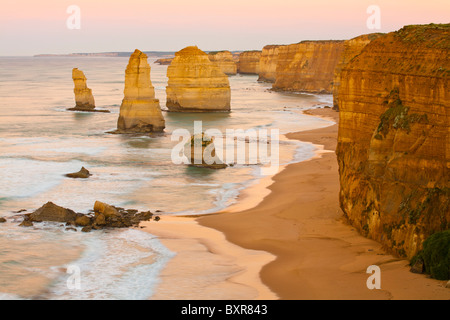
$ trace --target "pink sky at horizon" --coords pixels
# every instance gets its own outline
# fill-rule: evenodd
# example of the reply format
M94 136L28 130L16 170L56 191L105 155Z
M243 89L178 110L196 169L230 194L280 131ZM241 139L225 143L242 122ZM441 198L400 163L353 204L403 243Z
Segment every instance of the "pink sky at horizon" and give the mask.
M342 0L338 1L324 0L307 1L299 0L280 0L276 1L260 0L229 0L222 2L207 0L129 0L125 1L101 0L2 0L0 15L0 56L17 55L31 55L45 53L99 52L116 51L132 51L136 48L146 51L176 51L188 45L197 45L204 50L241 50L260 49L267 44L284 44L295 43L303 40L348 39L364 33L395 31L408 24L449 23L450 1L446 0L411 1L365 0ZM66 12L69 5L77 5L81 11L81 30L69 30L66 26L66 20L71 15ZM366 11L370 5L379 5L381 15L381 30L369 30L366 24L369 15Z

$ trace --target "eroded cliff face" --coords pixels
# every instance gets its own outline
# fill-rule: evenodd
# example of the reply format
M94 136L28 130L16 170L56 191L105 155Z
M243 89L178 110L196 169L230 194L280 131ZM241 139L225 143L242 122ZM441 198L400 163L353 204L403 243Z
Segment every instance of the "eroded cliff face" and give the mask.
M340 73L343 67L356 56L361 53L362 49L373 40L374 40L383 35L382 33L373 33L359 36L351 39L344 42L344 50L334 72L333 87L333 107L338 110L338 96L339 92L340 80Z
M225 74L230 75L235 75L237 72L237 65L234 60L233 55L230 51L219 51L217 52L210 52L209 51L208 56L211 62L221 69Z
M117 133L141 133L162 132L165 127L165 121L160 108L159 100L155 98L155 92L150 79L150 66L147 60L147 55L136 49L130 57L125 73L125 80L124 97L120 109L120 113L117 125Z
M214 64L210 61L207 54L195 46L191 46L183 49L176 53L174 59L167 70L168 82L168 86L166 87L167 101L166 105L169 111L186 112L230 111L231 92L228 77Z
M258 81L271 82L275 82L276 78L276 73L278 58L278 54L280 45L266 45L262 50L259 66L259 76Z
M339 96L340 119L337 153L341 185L340 198L341 207L351 224L363 234L382 243L388 249L399 256L411 258L421 247L424 240L432 233L450 228L449 192L450 142L449 132L450 118L450 90L449 86L450 68L450 24L443 25L407 26L396 32L390 33L372 41L342 69Z
M259 74L259 70L261 54L261 51L253 50L255 51L245 51L239 54L239 63L238 72L242 74Z
M276 80L273 86L273 90L294 91L317 93L332 93L334 71L339 61L344 48L344 41L337 40L335 41L304 41L299 43L279 47L278 52L278 62L276 70Z

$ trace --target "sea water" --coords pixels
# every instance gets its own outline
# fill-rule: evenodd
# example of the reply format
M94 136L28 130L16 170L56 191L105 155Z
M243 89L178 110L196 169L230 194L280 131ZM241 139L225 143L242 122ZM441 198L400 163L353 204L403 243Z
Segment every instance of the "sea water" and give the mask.
M259 165L237 165L221 171L173 164L170 151L178 143L171 140L171 132L181 128L193 131L194 121L202 121L203 130L213 128L225 133L227 129L278 129L281 134L327 126L331 122L302 114L302 110L331 104L331 96L272 92L270 84L257 82L257 75L235 75L229 77L232 97L230 113L169 113L165 107L166 66L154 64L156 57L149 57L152 81L156 97L160 102L166 122L165 134L158 136L113 135L108 133L116 128L120 105L123 98L124 74L128 59L119 57L2 57L0 61L0 195L0 217L9 217L8 222L0 225L0 298L29 299L148 299L157 291L160 271L176 253L168 251L153 235L135 229L100 231L85 233L68 231L57 223L36 224L33 228L17 227L20 221L11 219L21 208L30 213L49 201L77 212L87 213L97 200L129 209L161 211L160 215L199 214L214 212L233 204L241 190L258 181L260 177ZM98 109L108 109L111 113L70 112L66 109L74 106L73 82L70 74L75 66L86 74L88 87L92 89ZM314 155L315 147L309 143L280 139L280 165L306 160ZM80 290L69 289L67 269L71 264L77 266L82 273ZM84 165L93 175L88 179L69 179L64 174L78 171Z

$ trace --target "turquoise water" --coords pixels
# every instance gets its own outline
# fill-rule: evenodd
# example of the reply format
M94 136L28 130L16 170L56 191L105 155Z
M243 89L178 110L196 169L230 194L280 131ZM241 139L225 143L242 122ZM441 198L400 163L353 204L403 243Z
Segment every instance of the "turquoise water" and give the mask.
M320 96L271 92L270 85L256 82L257 76L239 75L229 77L232 91L232 113L167 113L165 107L166 66L154 65L155 58L150 57L151 76L156 96L160 101L166 123L165 134L158 137L115 135L106 133L115 129L123 93L124 70L128 62L128 58L94 57L70 57L22 58L0 58L0 186L0 216L11 217L20 209L35 210L48 201L85 213L92 208L96 200L127 208L143 210L162 210L161 215L209 213L222 209L234 203L241 190L258 179L258 165L239 165L216 171L173 164L169 155L176 142L170 140L170 133L180 128L192 130L194 121L202 121L203 129L214 128L224 132L228 129L274 128L286 133L330 125L327 121L303 115L301 110L319 105L331 104L331 95ZM8 246L0 252L0 297L28 298L37 297L34 291L30 293L14 281L20 268L22 276L36 275L36 279L45 278L50 282L34 281L35 290L49 299L67 298L96 299L143 299L149 297L157 290L158 274L174 254L162 246L157 238L137 230L119 230L86 234L66 232L59 226L47 225L39 230L19 228L16 223L9 222L0 226L0 240ZM94 95L97 109L109 109L111 113L82 113L65 111L74 106L73 85L71 73L73 67L83 70ZM314 154L314 145L284 139L280 144L281 164L306 160ZM68 291L65 282L67 276L60 271L58 261L67 264L67 260L81 266L86 283L83 291ZM93 175L87 180L68 179L63 175L80 170L81 166L88 168ZM45 251L36 246L32 254L37 260L29 259L29 243L47 244L54 252L61 252L60 256L48 258L48 247ZM101 278L87 270L106 270ZM14 252L16 264L11 267L10 252ZM56 270L52 272L42 272L42 268Z

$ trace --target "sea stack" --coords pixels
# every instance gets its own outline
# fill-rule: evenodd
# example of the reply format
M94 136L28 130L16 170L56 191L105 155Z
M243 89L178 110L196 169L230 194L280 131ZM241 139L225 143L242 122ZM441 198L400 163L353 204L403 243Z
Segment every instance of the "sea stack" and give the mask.
M224 111L230 111L230 106L231 94L228 76L220 70L221 69L210 61L207 54L201 50L196 46L189 46L177 52L174 59L171 64L167 69L168 85L166 89L167 97L167 101L166 105L169 111L182 112L201 112Z
M233 55L230 51L218 51L216 52L210 52L209 51L208 56L211 62L212 62L222 70L225 74L230 75L235 75L237 72L237 65L234 60Z
M75 67L72 71L72 77L74 84L74 88L75 100L76 104L74 108L68 109L74 111L95 111L95 101L91 89L87 87L87 79L82 71Z
M450 72L450 24L408 25L398 31L384 35L370 42L361 52L341 69L339 93L339 131L337 153L340 177L340 205L349 222L364 235L381 243L388 249L399 256L411 258L420 250L425 239L435 233L446 230L450 227L450 210L449 206L450 192L449 176Z
M150 79L150 66L147 60L147 55L136 49L130 57L125 73L125 81L124 98L121 105L120 110L116 133L141 133L162 132L165 127L165 121L163 117L158 99L155 99L155 92Z

